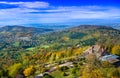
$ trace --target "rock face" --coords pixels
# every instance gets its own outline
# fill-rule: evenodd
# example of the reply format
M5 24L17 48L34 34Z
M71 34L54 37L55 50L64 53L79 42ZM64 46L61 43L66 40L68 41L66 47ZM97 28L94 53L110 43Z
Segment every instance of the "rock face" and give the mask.
M84 50L83 54L86 58L89 54L93 54L96 55L97 58L101 58L100 57L108 54L106 50L99 45L95 45L89 48L85 51Z

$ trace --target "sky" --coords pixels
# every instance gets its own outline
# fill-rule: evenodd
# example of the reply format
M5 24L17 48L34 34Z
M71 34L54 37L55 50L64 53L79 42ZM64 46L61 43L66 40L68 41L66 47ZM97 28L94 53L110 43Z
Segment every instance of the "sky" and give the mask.
M119 23L120 21L120 0L0 0L0 25L12 25L29 24L34 24L51 23L78 23L85 24L89 23L93 24L102 23Z

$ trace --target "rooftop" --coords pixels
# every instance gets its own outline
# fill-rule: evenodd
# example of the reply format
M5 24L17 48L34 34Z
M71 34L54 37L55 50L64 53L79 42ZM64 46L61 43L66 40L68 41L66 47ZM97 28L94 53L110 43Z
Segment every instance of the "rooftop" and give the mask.
M106 55L101 57L100 60L105 61L109 61L107 62L114 63L120 61L118 58L119 58L119 56L111 54L110 55Z

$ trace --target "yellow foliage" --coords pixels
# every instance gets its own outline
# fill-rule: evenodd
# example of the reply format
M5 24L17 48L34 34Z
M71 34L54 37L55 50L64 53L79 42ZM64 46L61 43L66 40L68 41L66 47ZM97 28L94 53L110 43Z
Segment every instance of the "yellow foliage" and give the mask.
M111 71L108 73L108 77L115 78L120 78L120 73L119 68L111 68Z
M82 73L82 78L105 78L101 70L99 69L92 69L94 70L90 69L92 70L88 69L84 69Z
M22 68L22 64L20 63L16 63L18 64L15 64L11 66L8 68L8 72L9 76L14 77L16 77L14 76L20 72L18 71Z
M28 76L32 74L34 70L33 67L34 66L28 66L30 67L26 68L23 72L25 76Z
M73 51L74 55L79 55L83 53L83 51L84 51L90 47L88 46L84 47L80 48L82 47L78 48L77 48L73 50L74 52Z
M120 45L117 45L112 48L112 53L115 54L120 55Z
M95 69L97 70L92 71L91 77L94 78L99 78L97 77L101 78L105 78L103 75L102 71L99 69Z

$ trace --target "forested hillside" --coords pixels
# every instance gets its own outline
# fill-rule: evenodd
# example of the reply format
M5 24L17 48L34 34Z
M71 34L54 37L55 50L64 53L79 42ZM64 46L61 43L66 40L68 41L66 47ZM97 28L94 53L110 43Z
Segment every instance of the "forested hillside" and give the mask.
M42 78L96 78L97 74L100 78L119 78L120 76L120 68L108 63L109 62L101 62L92 55L89 56L89 59L87 59L82 56L84 51L88 49L90 47L96 44L100 46L105 49L105 50L111 54L114 54L120 56L120 31L111 27L102 26L90 25L80 25L80 26L69 28L63 30L55 31L51 29L43 29L30 27L10 26L0 28L0 74L1 78L19 78L18 76L29 78L33 78L40 74L40 73L49 72L52 67L56 66L55 71L53 71L49 74L45 74ZM72 62L72 69L71 67L63 66L60 67L59 65L63 64L68 62ZM90 72L91 73L86 73L86 71ZM111 73L111 70L115 70L113 71Z

